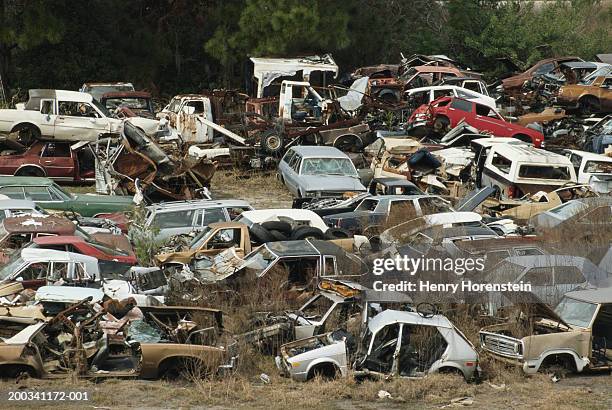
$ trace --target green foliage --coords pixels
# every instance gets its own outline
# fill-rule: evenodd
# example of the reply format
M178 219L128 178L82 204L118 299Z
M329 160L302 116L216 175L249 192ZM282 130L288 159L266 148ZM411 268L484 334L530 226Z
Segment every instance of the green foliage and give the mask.
M311 0L191 0L156 1L144 0L91 0L86 2L30 0L5 0L0 5L0 71L4 83L13 90L44 87L76 89L85 81L132 81L138 87L166 97L182 92L197 92L205 88L224 87L245 88L243 80L249 81L248 56L289 56L332 53L343 71L348 72L359 66L399 62L401 53L446 54L472 68L493 76L505 70L497 58L508 57L525 65L551 55L577 55L590 60L595 54L609 52L612 41L612 5L609 1L587 0L547 2L476 0L454 0L439 2L428 0L355 0L347 1Z

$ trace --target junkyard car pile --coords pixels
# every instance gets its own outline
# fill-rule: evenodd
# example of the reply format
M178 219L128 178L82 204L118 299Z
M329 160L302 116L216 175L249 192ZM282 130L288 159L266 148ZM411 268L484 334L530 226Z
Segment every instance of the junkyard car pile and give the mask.
M158 377L185 374L204 376L240 371L240 350L247 346L275 361L280 374L302 382L317 376L367 378L424 377L433 372L452 372L472 381L482 375L480 354L521 367L527 373L559 368L576 372L612 369L612 70L609 64L565 57L544 60L491 84L449 57L414 55L395 63L355 69L348 84L333 84L340 71L331 55L290 59L252 58L254 96L234 90L210 90L174 96L165 107L129 83L85 83L80 91L30 89L28 102L0 111L0 296L0 373L7 376ZM272 174L294 198L292 208L255 209L246 198L229 198L210 188L217 168L229 169L241 179L256 173ZM424 267L411 273L395 264L385 265L383 278L388 286L381 290L380 260L477 260L484 269ZM530 291L444 291L442 287L464 283L531 285ZM399 287L409 280L440 285L437 292ZM229 331L222 320L237 312L249 318ZM61 185L95 184L95 195ZM462 329L461 311L481 332Z

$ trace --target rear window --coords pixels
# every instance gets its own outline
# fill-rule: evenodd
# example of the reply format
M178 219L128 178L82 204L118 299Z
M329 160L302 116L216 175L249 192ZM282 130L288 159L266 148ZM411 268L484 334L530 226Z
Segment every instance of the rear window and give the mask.
M173 228L188 227L193 225L193 221L196 210L192 209L193 210L178 211L172 212L158 213L154 218L151 225L157 227L161 229L168 228Z
M519 178L537 179L570 180L570 172L569 167L565 166L557 166L535 165L521 165L519 168Z
M453 99L450 106L452 108L467 112L472 112L472 103L468 101L460 99Z

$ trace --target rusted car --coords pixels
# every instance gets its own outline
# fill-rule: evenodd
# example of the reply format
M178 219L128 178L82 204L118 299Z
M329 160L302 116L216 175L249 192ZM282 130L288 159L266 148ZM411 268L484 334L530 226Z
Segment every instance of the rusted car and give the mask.
M225 340L222 321L222 312L215 309L172 306L150 307L139 307L142 319L131 320L126 316L103 320L86 299L43 321L29 317L3 316L0 322L4 337L0 343L0 370L4 376L14 377L25 373L34 377L47 378L69 377L75 374L84 378L135 377L149 379L178 376L184 373L195 377L213 374L232 369L237 356L234 352L235 343L230 337Z
M8 252L19 249L35 238L45 236L68 235L73 235L75 231L76 227L71 221L63 217L49 216L39 216L25 215L23 216L5 218L0 224L0 255L4 252Z
M560 88L555 101L559 104L571 108L578 109L584 114L590 114L596 112L612 112L612 76L603 76L594 78L588 85L580 84L566 85Z
M45 177L55 180L67 182L91 182L95 180L94 159L93 154L88 144L53 141L36 141L32 145L20 152L14 152L8 155L0 155L0 175L30 176Z
M612 370L612 288L602 288L567 292L554 311L534 297L523 297L515 310L520 313L511 315L506 322L485 327L480 332L480 346L495 359L521 367L525 373L532 373L555 370L560 371L581 372L585 370Z
M554 70L558 68L560 64L567 62L584 61L578 57L572 56L568 56L566 57L558 57L541 60L525 71L502 80L502 84L503 90L506 94L513 95L520 93L521 90L526 81L533 79L537 75L541 75L553 72Z

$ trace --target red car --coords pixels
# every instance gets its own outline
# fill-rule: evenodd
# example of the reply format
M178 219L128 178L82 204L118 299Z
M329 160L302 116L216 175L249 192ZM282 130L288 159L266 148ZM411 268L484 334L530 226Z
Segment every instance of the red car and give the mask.
M31 247L59 250L87 255L97 258L101 274L121 274L137 264L137 260L134 253L112 247L108 245L88 240L78 236L69 236L64 235L60 236L34 237Z
M426 105L422 105L414 111L408 121L409 124L433 127L434 131L441 135L453 128L462 120L481 131L486 131L498 137L512 137L528 142L533 143L535 147L542 147L544 140L544 135L539 131L508 122L498 113L490 107L460 98L444 96L437 99Z
M94 159L93 152L86 145L76 146L69 142L52 142L38 141L27 148L23 147L24 151L0 156L0 175L34 176L39 177L47 177L55 180L71 182L81 182L88 181L93 182L95 178Z

